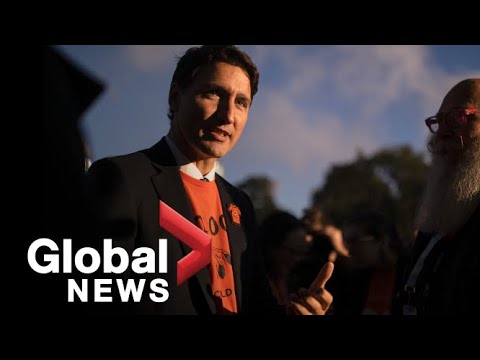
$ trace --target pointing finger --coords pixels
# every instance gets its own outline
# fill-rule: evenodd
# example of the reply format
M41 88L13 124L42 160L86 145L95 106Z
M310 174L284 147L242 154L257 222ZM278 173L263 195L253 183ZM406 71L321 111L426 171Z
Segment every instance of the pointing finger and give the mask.
M312 283L309 289L310 291L314 291L316 289L325 287L325 285L330 278L333 272L334 266L335 265L331 262L327 262L322 268L316 278Z

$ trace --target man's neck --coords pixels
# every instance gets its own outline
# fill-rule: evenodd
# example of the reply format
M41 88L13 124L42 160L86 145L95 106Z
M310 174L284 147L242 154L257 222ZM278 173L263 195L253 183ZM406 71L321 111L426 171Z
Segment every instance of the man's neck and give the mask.
M193 161L194 164L204 176L206 175L212 170L215 165L216 158L210 158L210 159L195 161Z
M204 159L200 158L193 153L185 142L183 138L180 139L174 134L170 131L167 136L171 142L175 145L178 151L182 154L185 159L178 165L184 165L188 163L193 163L202 174L204 176L208 174L214 167L216 162L216 158L208 158Z

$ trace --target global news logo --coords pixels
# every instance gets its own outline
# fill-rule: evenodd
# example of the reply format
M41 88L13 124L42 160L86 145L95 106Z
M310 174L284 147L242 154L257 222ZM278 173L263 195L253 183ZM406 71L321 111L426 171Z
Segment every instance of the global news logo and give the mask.
M168 266L168 239L158 239L157 256L154 249L143 247L136 248L130 256L123 247L112 247L112 239L104 239L103 256L95 248L89 247L81 248L73 255L72 246L72 239L63 239L62 246L62 264L60 264L60 250L56 242L48 238L39 238L29 246L27 257L30 268L38 274L73 274L74 266L76 271L82 274L93 274L103 266L102 270L103 274L122 274L130 267L135 274L166 274ZM211 262L212 242L211 237L163 202L159 202L159 225L193 250L177 262L177 286L179 286ZM146 279L141 279L137 283L132 279L125 279L116 278L114 285L112 278L94 278L93 302L112 302L111 288L116 285L122 302L135 301L140 301L145 287ZM88 294L88 278L80 279L68 278L68 302L73 302L77 300L84 302L90 301ZM156 302L166 302L169 296L168 283L164 278L156 278L150 281L150 300ZM42 248L48 249L44 255L42 265L37 260L37 252ZM113 261L114 257L121 259L119 263ZM86 265L85 256L90 258ZM157 267L155 258L159 261Z

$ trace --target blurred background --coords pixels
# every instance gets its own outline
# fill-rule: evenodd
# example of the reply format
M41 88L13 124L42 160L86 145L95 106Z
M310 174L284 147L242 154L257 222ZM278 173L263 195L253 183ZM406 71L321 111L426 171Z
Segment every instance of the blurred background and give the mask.
M480 45L418 46L338 46L302 45L297 46L239 45L258 65L260 72L259 91L253 101L248 123L236 148L220 162L227 180L248 192L254 202L260 222L275 209L283 209L300 217L305 207L318 206L330 214L333 222L338 224L351 213L363 208L378 209L395 222L402 238L411 238L413 216L422 191L429 158L425 148L428 132L422 120L437 112L444 95L457 82L468 77L480 77ZM133 152L154 145L168 130L168 90L177 59L190 45L62 45L54 47L75 63L105 84L105 90L83 116L82 125L91 160Z

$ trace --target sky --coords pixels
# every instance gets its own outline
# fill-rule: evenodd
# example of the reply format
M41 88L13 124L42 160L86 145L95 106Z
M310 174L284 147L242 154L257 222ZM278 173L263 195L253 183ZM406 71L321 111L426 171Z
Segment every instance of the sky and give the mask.
M443 98L450 88L463 79L473 77L480 78L480 45L474 45L351 45L237 45L249 54L258 67L260 74L259 91L254 97L247 124L240 140L232 151L221 160L225 173L225 178L233 184L238 184L250 176L267 175L276 181L275 200L280 207L300 217L304 208L310 205L312 192L322 184L330 165L354 160L359 150L368 155L382 148L408 144L415 150L427 154L425 147L429 132L422 120L437 112ZM129 153L150 147L168 132L168 91L177 60L191 45L58 45L57 48L89 74L105 84L105 90L85 113L82 119L84 135L90 145L92 160Z

